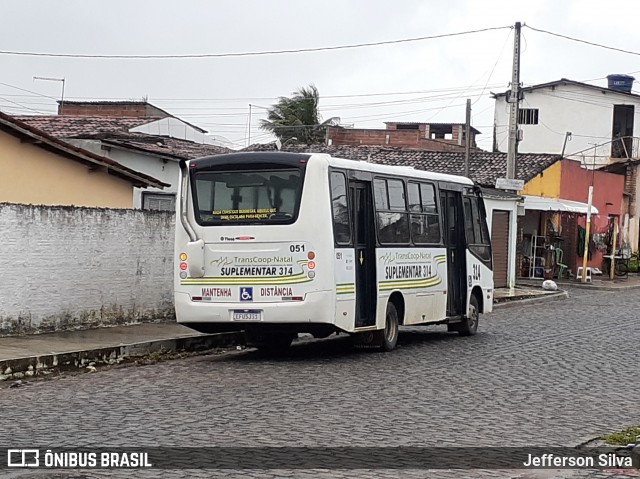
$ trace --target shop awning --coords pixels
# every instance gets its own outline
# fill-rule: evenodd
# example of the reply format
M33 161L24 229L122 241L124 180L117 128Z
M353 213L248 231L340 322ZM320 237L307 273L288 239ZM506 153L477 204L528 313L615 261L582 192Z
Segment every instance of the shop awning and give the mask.
M523 195L525 211L530 210L550 211L559 212L569 212L581 214L587 214L588 204L570 200ZM598 214L599 212L597 208L592 205L591 210L591 214Z

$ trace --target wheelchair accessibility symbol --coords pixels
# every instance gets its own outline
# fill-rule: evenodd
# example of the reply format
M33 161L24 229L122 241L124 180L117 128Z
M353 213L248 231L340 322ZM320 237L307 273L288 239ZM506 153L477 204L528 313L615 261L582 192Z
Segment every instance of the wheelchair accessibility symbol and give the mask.
M253 299L253 288L251 287L241 287L240 290L240 301L252 301Z

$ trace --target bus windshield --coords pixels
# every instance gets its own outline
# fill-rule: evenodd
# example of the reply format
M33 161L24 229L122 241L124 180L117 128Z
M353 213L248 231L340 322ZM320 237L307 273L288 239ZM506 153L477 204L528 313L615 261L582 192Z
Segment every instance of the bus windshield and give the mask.
M302 189L302 170L293 168L285 169L264 169L221 171L204 171L195 173L193 183L196 193L194 197L196 221L202 226L243 224L288 224L296 220Z

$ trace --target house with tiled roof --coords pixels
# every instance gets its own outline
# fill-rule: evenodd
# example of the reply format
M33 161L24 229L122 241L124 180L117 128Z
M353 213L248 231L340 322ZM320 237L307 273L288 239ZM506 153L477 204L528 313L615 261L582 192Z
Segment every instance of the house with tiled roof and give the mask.
M147 102L65 102L59 105L59 115L25 116L16 117L22 122L45 131L51 135L82 148L158 178L170 186L163 189L136 189L134 193L134 208L146 209L174 210L179 176L178 161L209 155L230 152L228 148L213 144L203 129L177 118Z
M167 184L156 178L122 164L114 160L91 152L61 140L33 126L0 112L0 202L30 204L57 205L68 205L113 208L133 208L134 188L142 191L151 188L161 191Z
M281 150L296 152L310 151L329 154L336 157L392 165L407 165L420 169L443 173L461 175L464 171L464 152L448 152L391 147L367 146L303 145L286 145ZM496 179L505 177L507 158L506 153L496 152L474 151L470 153L469 168L470 178L480 185L487 188L495 188ZM561 159L560 155L546 154L524 154L518 156L517 177L526 183ZM242 151L272 151L278 149L275 143L252 145Z

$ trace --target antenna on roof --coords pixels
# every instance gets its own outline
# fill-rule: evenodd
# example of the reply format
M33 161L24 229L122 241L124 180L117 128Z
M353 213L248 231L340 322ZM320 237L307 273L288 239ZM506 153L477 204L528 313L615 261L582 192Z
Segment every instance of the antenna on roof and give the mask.
M64 100L65 82L65 78L57 78L47 77L33 76L33 80L57 81L62 82L62 90L60 104L58 113L61 114L63 113Z

